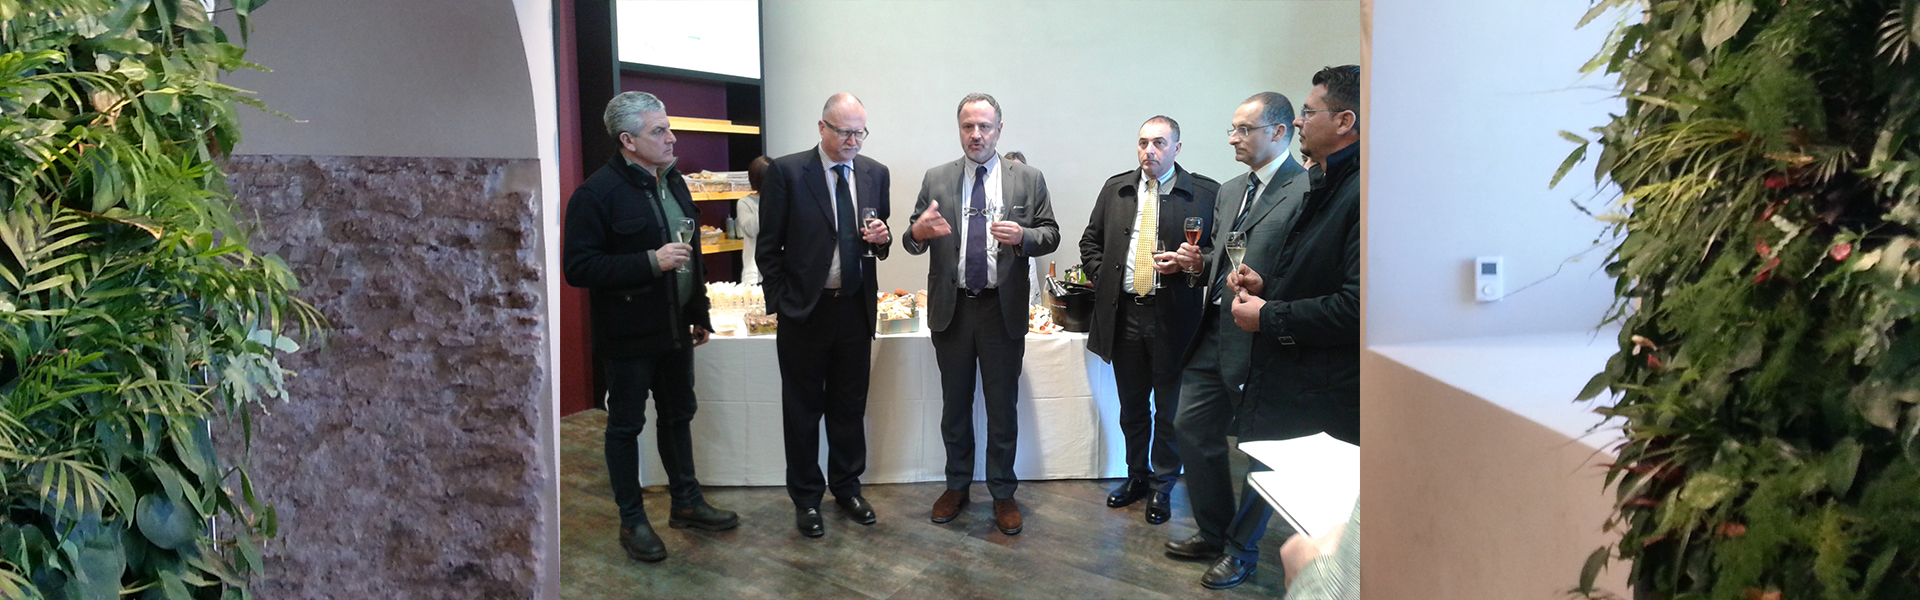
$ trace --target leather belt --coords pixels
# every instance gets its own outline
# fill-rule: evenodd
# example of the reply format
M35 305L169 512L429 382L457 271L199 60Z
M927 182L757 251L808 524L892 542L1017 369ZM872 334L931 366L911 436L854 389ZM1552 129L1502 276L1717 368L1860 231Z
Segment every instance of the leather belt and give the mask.
M997 288L987 288L983 289L977 294L972 293L968 290L964 288L960 288L957 290L962 297L973 299L979 299L997 296Z
M822 297L829 298L838 298L852 295L852 292L843 288L834 288L830 289L823 289Z
M1135 295L1128 293L1126 297L1130 298L1133 304L1137 306L1151 306L1155 304L1156 295L1144 295L1146 296Z

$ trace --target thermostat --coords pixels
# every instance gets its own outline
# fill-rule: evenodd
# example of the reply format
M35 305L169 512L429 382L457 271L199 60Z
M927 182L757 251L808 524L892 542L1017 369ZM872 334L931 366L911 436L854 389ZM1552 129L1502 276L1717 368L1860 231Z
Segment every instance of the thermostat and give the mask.
M1474 280L1476 299L1481 302L1493 302L1502 299L1504 292L1504 269L1503 258L1498 256L1484 256L1475 258L1475 273Z

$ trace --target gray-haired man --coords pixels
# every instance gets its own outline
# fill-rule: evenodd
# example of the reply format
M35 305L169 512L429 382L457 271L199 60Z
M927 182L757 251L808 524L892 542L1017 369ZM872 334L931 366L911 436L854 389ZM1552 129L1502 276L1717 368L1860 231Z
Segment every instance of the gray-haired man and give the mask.
M589 289L594 349L604 366L608 386L605 456L621 521L620 544L631 559L652 562L668 556L645 514L639 482L639 435L645 423L645 402L651 391L658 416L658 445L672 500L670 527L724 530L738 526L738 515L706 504L694 472L690 426L696 407L692 375L694 346L705 343L711 328L698 247L672 240L673 229L698 214L682 175L674 168L673 136L663 104L651 94L627 91L609 102L603 118L609 135L618 139L621 153L587 179L573 194L566 208L562 266L568 284Z

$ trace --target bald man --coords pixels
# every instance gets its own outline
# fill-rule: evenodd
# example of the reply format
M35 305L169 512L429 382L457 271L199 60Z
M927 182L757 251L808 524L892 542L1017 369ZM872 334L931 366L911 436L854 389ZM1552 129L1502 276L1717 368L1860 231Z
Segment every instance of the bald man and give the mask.
M831 490L839 506L852 521L868 526L877 520L871 505L862 498L859 478L866 466L864 418L869 384L871 346L876 327L877 260L887 258L893 238L884 221L890 216L888 168L858 153L867 134L865 107L854 95L843 93L828 98L817 126L821 141L817 147L775 159L767 174L761 195L759 239L756 254L768 311L778 315L777 352L782 380L783 423L788 492L796 508L796 527L804 536L816 538L825 534L819 507L825 491ZM824 418L828 449L825 476L819 464L819 432ZM872 209L876 218L866 219L865 210Z

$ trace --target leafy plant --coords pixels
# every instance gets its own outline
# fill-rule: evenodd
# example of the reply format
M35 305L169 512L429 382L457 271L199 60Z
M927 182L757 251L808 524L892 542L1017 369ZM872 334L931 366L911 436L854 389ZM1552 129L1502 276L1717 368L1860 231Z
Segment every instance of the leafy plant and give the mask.
M275 534L274 509L258 500L241 460L217 454L209 431L212 418L234 419L242 436L251 436L247 405L285 396L277 353L297 351L295 340L323 326L315 309L291 296L298 283L283 261L248 250L246 229L236 222L219 161L238 139L235 103L258 103L217 80L220 73L251 66L202 5L193 0L0 0L0 204L0 384L0 598L246 598L248 580L263 569L257 543ZM230 7L243 34L258 0L233 0Z
M1609 219L1619 242L1607 268L1619 299L1607 320L1622 325L1618 352L1588 385L1582 399L1610 390L1617 400L1599 413L1621 420L1624 438L1607 478L1618 498L1609 526L1621 539L1591 556L1577 591L1594 597L1593 576L1612 556L1631 561L1636 596L1666 599L1908 599L1920 597L1920 326L1920 119L1919 0L1596 0L1581 27L1600 17L1624 15L1587 69L1617 77L1627 109L1587 137L1562 133L1580 144L1555 176L1555 183L1597 147L1596 179L1609 178L1624 192Z

